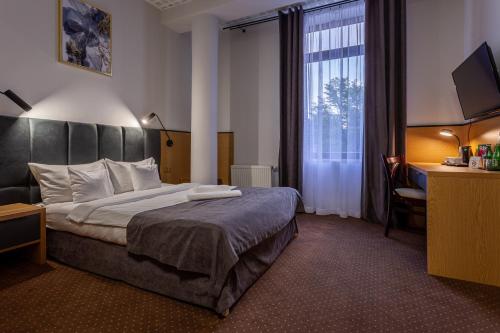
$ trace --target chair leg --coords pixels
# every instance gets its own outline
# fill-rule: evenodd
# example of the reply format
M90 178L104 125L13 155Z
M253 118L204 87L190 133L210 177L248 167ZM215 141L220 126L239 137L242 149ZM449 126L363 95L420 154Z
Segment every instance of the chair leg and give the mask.
M384 235L386 237L388 237L389 233L389 230L391 226L392 222L392 214L393 212L392 205L389 205L388 210L388 211L385 228Z

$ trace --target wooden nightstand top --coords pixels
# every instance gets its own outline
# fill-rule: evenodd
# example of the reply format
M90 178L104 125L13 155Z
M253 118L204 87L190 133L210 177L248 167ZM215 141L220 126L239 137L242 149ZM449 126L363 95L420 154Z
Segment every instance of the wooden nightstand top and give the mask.
M31 215L44 212L45 208L33 205L18 203L12 204L0 206L0 222L9 220L17 218Z

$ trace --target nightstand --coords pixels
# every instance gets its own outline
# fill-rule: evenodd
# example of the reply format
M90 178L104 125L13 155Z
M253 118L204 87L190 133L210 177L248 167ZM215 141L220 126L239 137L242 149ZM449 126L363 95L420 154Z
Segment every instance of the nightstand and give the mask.
M11 251L16 249L25 248L30 251L34 262L41 265L46 263L46 257L45 208L26 204L12 204L8 205L0 206L0 253Z

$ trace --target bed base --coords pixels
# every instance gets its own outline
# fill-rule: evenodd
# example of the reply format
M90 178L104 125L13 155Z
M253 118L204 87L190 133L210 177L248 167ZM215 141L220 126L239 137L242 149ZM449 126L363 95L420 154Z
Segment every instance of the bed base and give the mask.
M215 290L213 281L204 275L176 270L174 267L162 264L150 258L129 254L124 246L113 244L60 231L48 230L47 237L48 255L56 260L73 267L127 283L137 287L214 310L218 314L222 317L228 317L231 308L243 294L272 264L292 239L296 237L298 229L295 218L279 232L241 255L238 262L229 273L221 290Z

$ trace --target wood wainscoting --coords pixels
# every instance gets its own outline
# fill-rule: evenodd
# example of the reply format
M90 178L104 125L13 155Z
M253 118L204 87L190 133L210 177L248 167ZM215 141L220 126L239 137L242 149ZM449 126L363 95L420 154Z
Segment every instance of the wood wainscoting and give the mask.
M234 163L234 132L219 132L218 135L218 183L220 184L231 185L231 172L230 168Z
M166 146L167 136L164 130L161 133L161 161L160 174L162 182L173 184L177 184L190 182L191 154L191 133L182 131L167 131L174 143L172 147ZM231 184L230 167L234 162L234 132L218 132L218 184Z
M161 159L160 176L163 183L176 184L190 182L190 172L191 156L190 152L191 144L191 136L190 132L172 131L167 132L175 144L171 147L166 146L167 138L166 131L161 131Z
M407 133L406 160L410 162L419 162L440 163L448 156L458 156L458 147L455 137L445 137L440 135L439 131L445 128L453 130L460 139L463 145L471 145L475 154L478 144L485 143L495 145L500 131L500 116L495 117L475 122L471 124L445 125L411 126L407 127Z

